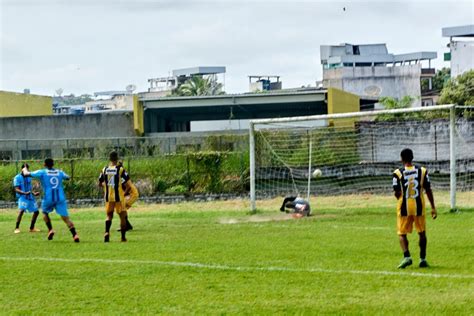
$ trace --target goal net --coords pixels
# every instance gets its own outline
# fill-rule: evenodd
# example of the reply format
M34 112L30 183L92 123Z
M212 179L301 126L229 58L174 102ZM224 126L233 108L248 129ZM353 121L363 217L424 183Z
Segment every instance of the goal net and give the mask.
M411 148L414 153L414 163L428 168L433 190L450 192L450 208L474 206L474 193L456 204L456 191L474 191L474 107L457 107L449 105L427 107L287 118L253 120L250 124L250 163L251 209L256 210L258 200L289 195L298 195L304 198L312 196L357 194L362 193L392 194L392 183L391 178L394 170L401 166L400 153L403 148Z

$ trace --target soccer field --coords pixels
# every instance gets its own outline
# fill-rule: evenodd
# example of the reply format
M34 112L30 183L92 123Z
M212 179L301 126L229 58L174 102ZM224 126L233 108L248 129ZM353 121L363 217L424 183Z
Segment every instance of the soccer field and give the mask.
M281 199L259 202L259 212L253 216L248 214L248 202L243 200L202 203L186 203L171 205L137 205L129 214L135 229L128 234L128 243L121 243L119 233L114 231L109 244L103 244L104 218L103 208L76 209L70 212L81 238L80 244L74 243L66 227L54 213L52 217L56 234L53 241L46 241L46 228L42 220L38 219L39 234L27 232L31 215L25 215L21 224L22 234L13 234L16 210L0 210L0 298L1 314L51 313L66 314L156 314L391 314L474 314L473 300L474 296L474 209L464 209L458 213L449 213L449 194L435 192L439 215L437 220L427 219L428 257L431 268L418 269L417 233L408 236L414 264L403 271L396 268L402 257L396 233L395 200L390 196L357 196L323 197L312 200L314 217L295 220L278 211ZM471 193L458 193L460 204L469 206L473 199ZM113 227L117 228L119 220L116 216Z

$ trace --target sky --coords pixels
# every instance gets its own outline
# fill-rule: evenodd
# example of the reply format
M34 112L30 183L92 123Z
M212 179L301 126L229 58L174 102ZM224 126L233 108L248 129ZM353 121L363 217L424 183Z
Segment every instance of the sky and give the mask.
M62 88L65 94L92 94L97 91L122 90L129 84L137 85L137 91L145 91L148 87L147 79L166 76L174 69L198 66L226 66L225 89L228 93L248 92L248 75L280 75L284 89L312 85L322 78L319 45L387 43L389 52L394 54L422 51L437 51L438 59L432 64L437 68L450 65L443 61L443 53L448 51L448 39L441 36L442 27L474 24L474 1L420 1L317 1L222 0L218 1L184 0L0 0L0 90L22 92L26 87L34 94L54 95L57 88Z

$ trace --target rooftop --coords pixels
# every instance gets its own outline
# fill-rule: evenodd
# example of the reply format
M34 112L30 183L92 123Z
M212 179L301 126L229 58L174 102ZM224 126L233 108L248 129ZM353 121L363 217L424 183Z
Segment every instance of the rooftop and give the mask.
M173 70L172 72L174 77L184 76L189 77L193 75L210 75L214 74L225 73L226 71L226 67L222 66L199 66L195 67L187 68Z
M472 25L468 25L451 27L447 27L442 29L442 36L445 37L474 37L474 24Z
M324 65L330 64L329 65L345 63L384 64L412 62L418 62L424 60L429 60L437 58L437 52L417 52L401 54L393 54L389 53L385 44L369 44L355 45L346 43L338 45L324 45L320 46L321 56L321 63Z

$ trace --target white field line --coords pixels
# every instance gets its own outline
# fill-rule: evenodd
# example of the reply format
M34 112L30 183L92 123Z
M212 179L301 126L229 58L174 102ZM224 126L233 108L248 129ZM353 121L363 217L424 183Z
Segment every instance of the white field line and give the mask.
M474 275L465 274L445 274L431 273L383 271L355 270L342 270L334 269L312 268L305 269L303 268L294 268L270 266L264 267L229 266L227 265L169 261L145 260L115 259L105 259L83 258L72 259L60 258L36 257L0 257L0 260L7 261L35 261L56 262L79 263L100 263L115 264L119 263L124 264L154 265L159 266L185 267L201 269L234 271L245 272L255 272L259 271L268 272L295 272L316 273L339 274L373 275L388 276L406 276L432 278L463 279L474 279Z

